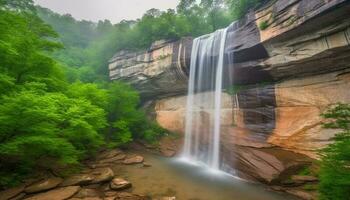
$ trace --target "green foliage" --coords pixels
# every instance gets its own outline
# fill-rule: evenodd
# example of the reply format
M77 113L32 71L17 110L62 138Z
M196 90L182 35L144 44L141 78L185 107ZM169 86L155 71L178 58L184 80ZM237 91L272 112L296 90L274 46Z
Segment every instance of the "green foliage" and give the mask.
M311 175L312 174L311 170L309 166L305 167L303 169L299 171L298 175L306 175L304 176Z
M250 9L253 9L257 7L262 4L262 3L268 1L266 0L226 0L226 1L230 8L233 19L237 20L238 19L242 18Z
M304 190L310 191L314 191L319 189L318 185L316 184L305 184L303 187Z
M259 29L262 30L263 30L267 29L269 25L268 22L269 21L262 21L259 25Z
M320 181L319 190L321 195L319 199L330 200L336 200L347 199L350 195L350 127L350 104L338 104L326 112L323 116L330 121L324 124L326 128L332 128L344 130L337 134L334 139L334 143L330 144L329 146L322 150L321 155L322 157L320 175L319 173Z
M109 84L102 82L91 65L83 66L68 66L69 62L62 65L55 60L55 50L58 50L63 59L68 58L66 50L60 50L62 46L58 41L56 32L41 20L32 9L33 5L31 1L1 1L0 20L0 81L0 188L17 184L25 176L39 170L66 169L77 165L79 161L93 154L103 145L113 146L127 144L135 138L142 139L145 131L150 127L144 113L138 109L139 103L139 94L126 84L118 83ZM88 35L80 41L74 39L78 33L65 35L62 41L70 50L74 51L78 48L84 48L90 45L91 37L99 37L100 31L109 29L109 22L105 21L98 24L98 32L93 36ZM61 27L69 22L73 27L76 21L70 17L58 18L58 22L66 20ZM88 27L92 28L93 24L81 22L79 30L83 32L83 26L89 34ZM81 53L82 60L86 60L89 54ZM97 78L100 84L86 82L92 82ZM77 58L71 57L74 62Z

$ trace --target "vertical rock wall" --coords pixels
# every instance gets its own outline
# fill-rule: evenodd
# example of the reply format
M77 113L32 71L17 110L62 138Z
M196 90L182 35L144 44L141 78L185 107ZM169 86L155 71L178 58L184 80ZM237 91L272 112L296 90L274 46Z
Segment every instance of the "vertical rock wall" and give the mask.
M308 163L310 158L317 159L317 150L329 144L335 132L321 128L322 119L319 115L336 102L350 103L350 2L343 0L280 0L270 2L258 10L248 14L242 19L229 27L224 63L233 69L233 76L236 89L230 95L226 93L231 86L226 84L222 102L221 153L225 166L228 170L235 169L240 176L270 183L274 183L294 170ZM154 102L154 116L161 126L175 132L183 133L185 124L186 96L191 46L192 42L189 37L179 41L155 44L147 51L136 53L118 53L110 62L111 79L128 81L139 90L145 102L149 100ZM206 111L198 113L206 124ZM267 28L262 30L261 23L267 24Z

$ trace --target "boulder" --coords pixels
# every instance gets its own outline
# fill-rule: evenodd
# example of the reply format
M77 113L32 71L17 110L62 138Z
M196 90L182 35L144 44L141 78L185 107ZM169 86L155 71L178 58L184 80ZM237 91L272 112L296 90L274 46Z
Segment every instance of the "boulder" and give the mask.
M90 174L79 174L70 177L64 180L60 185L61 186L67 186L80 185L84 185L88 184L94 180L94 176Z
M120 161L126 158L126 155L124 154L121 154L117 155L113 157L103 159L99 161L98 160L98 164L102 164L111 163L115 162Z
M100 168L93 170L91 174L92 175L94 176L94 180L90 182L92 184L104 182L107 182L113 179L114 175L114 172L109 168Z
M110 186L110 188L114 190L120 190L127 189L133 186L132 185L130 182L129 182L121 178L115 178L111 181Z
M74 195L81 189L80 186L67 186L69 187L64 187L48 191L49 192L40 193L25 199L26 200L65 200L73 196Z
M129 165L134 164L138 164L143 162L144 160L145 159L141 156L133 156L133 157L125 159L123 162L123 164Z
M62 184L63 179L61 178L56 177L52 177L39 182L33 184L25 188L25 192L28 193L35 193L49 190L50 189L57 187L61 182Z
M0 200L8 200L18 195L24 191L24 186L19 186L21 187L17 187L13 188L3 191L0 192Z

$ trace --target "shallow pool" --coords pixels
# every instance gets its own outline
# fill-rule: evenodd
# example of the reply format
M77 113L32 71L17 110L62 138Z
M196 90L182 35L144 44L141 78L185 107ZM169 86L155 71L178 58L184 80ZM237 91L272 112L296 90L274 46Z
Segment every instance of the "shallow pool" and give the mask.
M168 196L175 196L177 200L295 200L296 198L283 194L267 190L265 186L249 183L231 176L210 171L204 167L184 163L175 158L166 158L151 154L140 154L145 157L146 162L152 165L151 167L143 167L140 165L126 166L120 165L116 165L113 170L115 171L116 175L124 178L130 181L133 185L133 193L148 195L154 198Z

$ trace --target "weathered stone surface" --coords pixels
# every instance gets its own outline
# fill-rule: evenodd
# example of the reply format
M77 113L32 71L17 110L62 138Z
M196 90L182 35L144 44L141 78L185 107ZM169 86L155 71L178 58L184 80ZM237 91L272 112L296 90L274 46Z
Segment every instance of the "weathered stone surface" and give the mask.
M20 186L18 187L9 189L4 191L0 191L0 200L8 200L18 195L24 191L24 186Z
M98 164L102 164L111 163L115 162L120 161L126 158L126 155L124 154L121 154L117 155L113 157L103 159L99 161L98 160Z
M279 180L307 162L305 156L318 159L317 151L330 143L337 130L321 129L323 120L319 115L336 102L350 103L350 94L348 90L350 83L350 1L342 0L280 0L270 2L258 10L250 12L241 20L229 27L224 56L231 62L224 64L232 69L234 83L244 86L233 96L224 94L221 113L222 126L221 131L222 156L226 166L238 169L243 176L271 183ZM185 126L187 75L189 70L189 51L192 42L188 38L183 47L173 48L183 42L158 44L151 48L148 52L136 53L119 53L113 59L110 66L112 79L126 80L134 85L147 98L155 101L149 104L154 108L154 117L161 126L174 132L183 133ZM197 113L202 123L198 126L204 130L208 121L208 110ZM166 152L181 149L180 144L170 148L165 144L161 151ZM266 22L269 26L261 31L259 25Z
M63 179L55 177L52 177L34 184L29 186L25 188L25 192L28 193L35 193L48 190L57 187L63 180Z
M114 172L109 168L100 168L93 170L91 174L94 176L94 180L90 182L93 184L96 183L106 182L112 180L114 176Z
M189 57L191 49L192 40L185 38L177 42L165 41L159 44L153 45L148 51L140 52L125 52L127 51L118 52L110 61L109 67L110 71L110 79L126 80L136 87L140 91L143 98L152 98L153 94L162 95L169 95L169 92L173 93L182 93L186 90L187 84L186 66L189 62Z
M75 194L80 190L80 187L78 186L70 186L68 187L64 187L53 190L48 191L48 192L37 194L31 197L24 199L27 200L65 200L71 197Z
M114 190L120 190L127 189L133 186L132 185L130 182L129 182L121 178L115 178L111 181L110 186L110 188Z
M70 177L64 180L60 185L61 186L67 186L80 185L84 185L88 184L94 180L94 176L90 174L79 174Z
M143 162L144 160L145 159L141 156L133 156L129 158L128 158L123 161L123 164L129 165L134 164L138 164Z

